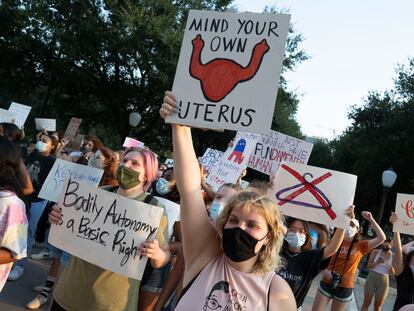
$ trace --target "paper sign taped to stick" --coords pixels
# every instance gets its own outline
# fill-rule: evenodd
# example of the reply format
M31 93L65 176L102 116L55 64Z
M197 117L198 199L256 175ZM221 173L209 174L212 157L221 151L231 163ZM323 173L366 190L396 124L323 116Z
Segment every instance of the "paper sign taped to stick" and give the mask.
M254 133L267 133L271 127L277 92L284 54L285 44L288 32L290 15L277 14L238 13L190 10L186 26L173 86L173 91L180 109L180 113L168 117L165 122L183 124L201 128L218 129L228 129Z
M15 124L20 128L22 128L23 127L32 108L33 107L29 106L13 102L12 102L9 108L9 111L13 113L16 117L16 121Z
M16 123L16 115L8 110L0 108L0 123Z
M282 162L280 167L275 176L273 188L269 190L268 195L279 207L282 214L305 220L332 226L342 228L348 228L350 219L345 214L347 210L353 203L356 188L357 176L341 172L301 164Z
M218 163L224 153L224 152L215 149L209 148L208 147L201 159L200 163L204 168L207 172L210 172L213 167Z
M70 121L64 134L64 137L70 139L72 142L78 134L79 129L82 121L82 119L78 118L72 117Z
M58 225L52 225L50 229L49 243L76 256L100 267L128 277L140 280L145 269L147 257L141 256L139 249L141 244L148 239L154 238L159 226L163 211L160 207L150 205L121 196L92 186L85 183L66 179L58 204L62 207L62 222Z
M268 134L262 135L249 159L248 167L268 175L273 176L275 175L282 161L294 163L307 164L309 158L314 144L274 131L272 131Z
M40 131L44 130L48 131L52 131L52 132L56 131L56 120L54 119L39 118L35 118L36 129Z
M397 214L398 218L397 222L394 224L393 229L394 232L399 232L405 234L414 235L414 195L408 194L398 193L396 201L395 213Z
M235 184L243 171L246 167L250 156L261 135L241 132L238 132L235 138L233 148L228 148L219 161L212 169L206 179L206 182L215 189L226 183L231 183Z
M95 187L98 186L100 181L103 174L103 170L75 163L57 159L54 164L47 177L42 187L38 196L43 199L48 200L53 202L57 202L60 194L63 188L64 183L66 178L70 178L74 181L81 181L89 184Z
M129 148L133 148L144 147L144 143L132 138L128 137L126 137L124 143L123 142L123 147Z

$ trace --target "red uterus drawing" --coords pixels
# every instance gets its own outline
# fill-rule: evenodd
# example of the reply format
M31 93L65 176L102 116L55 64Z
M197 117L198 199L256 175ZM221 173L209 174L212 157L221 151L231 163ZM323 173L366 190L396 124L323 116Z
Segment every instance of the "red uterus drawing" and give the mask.
M268 52L270 48L265 39L255 45L248 65L244 67L233 60L229 59L219 58L214 59L204 64L201 61L201 53L204 47L204 41L199 33L192 41L193 49L190 64L190 75L194 78L200 81L203 94L206 99L212 102L218 102L225 98L238 84L252 79L256 74L259 69L263 59L263 56Z

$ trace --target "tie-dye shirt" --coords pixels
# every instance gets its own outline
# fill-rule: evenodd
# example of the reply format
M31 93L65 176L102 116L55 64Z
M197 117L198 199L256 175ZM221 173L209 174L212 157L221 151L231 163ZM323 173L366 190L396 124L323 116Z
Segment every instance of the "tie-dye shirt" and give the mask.
M28 223L26 214L25 205L14 193L7 191L0 191L0 247L10 250L14 258L19 259L26 257ZM13 265L11 262L7 264L0 264L0 292L1 292Z

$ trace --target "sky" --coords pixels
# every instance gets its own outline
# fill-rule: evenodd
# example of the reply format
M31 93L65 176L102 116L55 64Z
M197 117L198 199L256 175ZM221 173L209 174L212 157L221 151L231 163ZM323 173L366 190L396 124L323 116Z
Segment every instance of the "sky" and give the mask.
M371 90L381 92L394 87L395 70L398 64L408 64L408 57L414 57L414 1L408 0L387 1L383 0L351 0L343 1L321 0L282 0L278 1L256 0L236 0L234 3L241 12L262 12L266 5L289 9L292 23L296 32L301 33L305 39L301 46L311 58L297 66L296 70L285 75L288 81L288 88L301 96L296 118L304 135L332 139L342 133L351 123L347 116L352 105L362 106L364 99Z

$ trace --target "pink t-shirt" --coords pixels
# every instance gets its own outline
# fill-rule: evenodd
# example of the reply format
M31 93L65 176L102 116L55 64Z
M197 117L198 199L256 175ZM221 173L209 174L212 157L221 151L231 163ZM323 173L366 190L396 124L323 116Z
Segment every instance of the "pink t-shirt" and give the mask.
M207 311L211 310L230 311L246 311L250 310L259 311L263 311L268 310L268 305L270 285L275 273L271 272L262 275L258 275L254 273L247 273L241 272L233 268L229 263L226 257L222 254L207 264L181 299L176 307L175 311L189 311L200 310Z
M28 223L26 214L25 205L14 193L2 190L0 193L0 247L10 250L14 258L19 259L26 257ZM3 288L12 267L12 263L0 265L0 293Z

